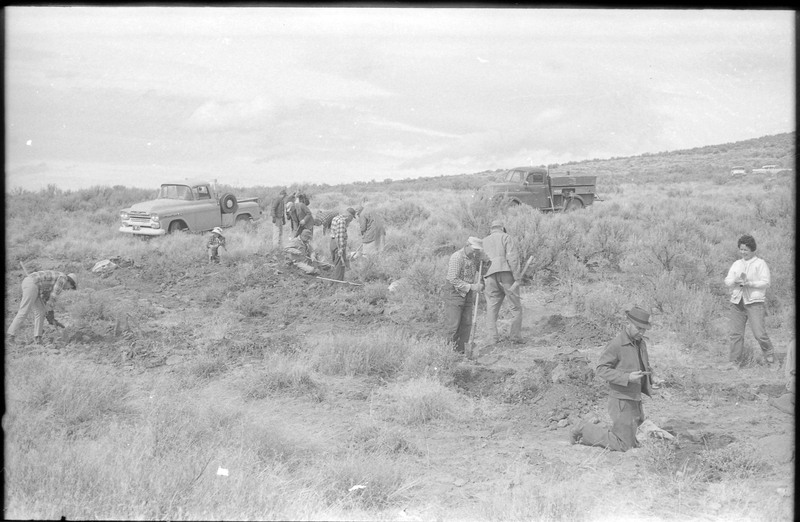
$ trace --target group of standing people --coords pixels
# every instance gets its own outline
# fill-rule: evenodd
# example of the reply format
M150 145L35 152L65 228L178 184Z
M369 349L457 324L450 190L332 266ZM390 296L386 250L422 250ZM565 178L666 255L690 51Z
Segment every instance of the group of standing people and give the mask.
M519 247L517 241L507 233L503 221L496 220L491 223L491 233L483 239L475 237L468 238L466 245L450 256L446 278L448 283L445 290L445 326L448 338L458 353L465 353L465 348L470 339L477 293L485 291L487 303L488 327L491 338L490 344L496 344L502 340L498 331L497 322L500 310L506 298L508 298L512 315L509 338L512 343L519 344L524 342L521 335L523 311L518 288L523 276L521 268Z
M517 288L524 274L520 270L521 257L516 241L506 231L502 221L497 220L491 223L491 232L486 238L469 237L465 245L450 256L446 278L448 283L444 292L446 336L456 352L463 353L470 340L478 294L485 291L487 302L487 320L491 346L500 340L496 319L505 298L510 301L512 315L509 336L510 342L521 343L522 305ZM638 445L637 430L645 419L641 395L652 396L655 386L644 334L651 327L649 310L634 304L625 310L627 322L618 335L607 344L601 353L596 368L596 375L608 383L608 409L611 425L580 421L570 430L570 443L601 447L615 451L626 451ZM775 362L775 351L765 328L765 297L771 281L769 268L764 260L756 256L756 241L751 235L743 235L737 242L740 259L733 263L724 281L731 290L729 318L730 367L740 367L749 363L749 355L744 348L745 327L748 323L762 352L764 362L771 367ZM787 355L787 394L771 403L782 411L793 413L795 388L794 345L793 340Z
M360 256L369 256L378 254L383 251L385 229L382 217L370 206L349 207L343 212L332 210L322 213L315 219L308 206L309 200L305 194L294 195L287 198L287 191L283 188L272 202L271 213L273 228L273 247L284 250L290 262L307 274L314 275L319 272L314 264L323 264L332 267L331 279L343 281L346 269L350 267L351 259ZM313 249L311 243L314 225L321 226L325 235L329 235L330 263L323 262ZM358 220L362 243L358 250L349 255L348 250L348 227L354 219ZM287 246L283 248L283 230L288 220L292 224L293 238Z

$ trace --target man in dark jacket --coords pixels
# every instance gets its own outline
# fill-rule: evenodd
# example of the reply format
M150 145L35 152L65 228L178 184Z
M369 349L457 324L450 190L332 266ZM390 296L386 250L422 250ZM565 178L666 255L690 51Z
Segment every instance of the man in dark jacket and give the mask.
M278 196L272 200L271 212L273 227L273 247L282 248L283 227L284 227L286 220L285 208L286 190L282 188Z
M297 237L301 234L303 230L309 230L313 233L314 220L312 213L308 207L309 201L308 197L301 193L297 198L297 202L295 203L294 208L297 217L298 223L294 236Z
M582 422L576 425L571 431L571 442L591 446L597 446L616 451L626 451L637 446L636 432L645 419L641 394L651 396L652 382L652 370L649 364L647 349L643 335L651 326L649 322L650 313L640 307L635 306L626 312L629 322L621 333L607 345L600 356L596 370L598 376L608 382L609 388L608 410L612 423L611 427Z

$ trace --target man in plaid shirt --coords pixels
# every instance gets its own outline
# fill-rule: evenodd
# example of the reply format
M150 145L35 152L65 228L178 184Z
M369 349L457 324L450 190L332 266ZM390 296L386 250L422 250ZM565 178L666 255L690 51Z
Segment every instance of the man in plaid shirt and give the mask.
M470 237L466 246L452 254L449 260L448 269L446 278L448 283L444 291L445 311L445 326L447 338L454 344L455 352L464 353L466 345L469 341L471 331L475 297L475 293L483 290L483 282L476 276L482 254L482 246L480 238Z
M22 295L19 311L11 324L7 333L9 342L13 344L17 332L30 311L34 312L34 342L40 344L44 321L45 316L52 325L55 320L53 313L56 301L63 290L76 289L76 277L74 273L66 274L56 271L46 270L32 273L25 277L21 283Z
M343 281L344 277L345 269L349 264L346 253L347 243L348 238L347 231L348 226L355 216L355 210L352 208L347 208L346 212L334 217L331 223L331 237L330 246L332 262L334 266L332 278L339 281Z
M326 212L319 211L318 216L315 220L315 226L323 226L323 234L327 235L331 229L331 225L333 218L339 214L339 210L331 210Z

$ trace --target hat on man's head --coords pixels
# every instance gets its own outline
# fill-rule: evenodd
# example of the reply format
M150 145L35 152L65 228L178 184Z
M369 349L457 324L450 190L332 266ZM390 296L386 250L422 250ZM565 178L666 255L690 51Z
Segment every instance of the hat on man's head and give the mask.
M474 237L472 236L468 238L467 242L470 247L476 250L483 250L482 241L480 238Z
M211 232L219 235L223 235L223 232L221 228L219 227L215 227Z
M505 229L504 224L502 220L496 219L498 220L494 220L491 224L491 227L492 229L497 228Z
M66 276L73 286L73 288L77 289L77 278L76 274L72 273L71 273Z
M650 313L639 306L632 306L630 309L626 310L626 314L630 321L635 325L642 328L651 328L652 325L649 323Z
M348 207L346 210L346 212L350 214L351 216L355 217L356 213L355 209L351 208L353 207Z

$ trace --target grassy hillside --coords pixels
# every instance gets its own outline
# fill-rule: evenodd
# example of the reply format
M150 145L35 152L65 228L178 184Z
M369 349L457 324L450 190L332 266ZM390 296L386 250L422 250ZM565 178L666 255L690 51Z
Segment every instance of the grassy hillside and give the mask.
M745 232L754 235L772 273L765 323L780 354L795 335L795 174L728 176L729 166L777 163L794 168L794 133L687 151L558 165L559 170L596 172L603 201L571 214L546 215L525 206L500 211L472 199L472 191L500 171L436 178L328 186L291 186L310 193L312 210L372 204L387 222L386 250L380 258L354 261L345 278L362 286L333 283L296 274L272 246L269 220L228 229L220 265L206 264L203 235L181 234L146 241L117 233L119 208L152 197L155 191L106 186L72 192L58 187L6 194L6 328L18 309L23 270L55 269L78 274L79 290L65 293L55 314L67 329L46 328L44 348L30 344L31 317L20 332L21 344L6 347L5 515L10 518L445 520L597 520L613 512L640 519L771 520L791 518L792 458L784 447L794 427L765 401L783 391L783 374L766 368L756 352L749 367L735 374L714 369L727 353L725 273L737 256L736 239ZM531 263L523 288L525 345L485 350L478 362L463 361L442 341L442 296L448 257L472 235L485 236L495 217L501 217ZM604 387L591 373L599 350L620 328L624 306L635 302L652 309L651 356L663 390L644 406L649 416L678 434L679 444L650 443L623 455L566 444L568 429L581 417L607 418ZM238 195L259 195L265 208L279 187L221 187ZM90 271L96 262L115 256L133 264L102 275ZM478 346L486 343L485 306L480 304ZM313 243L327 257L327 240L316 228ZM350 251L361 245L357 226L350 224ZM749 332L747 348L758 350Z

